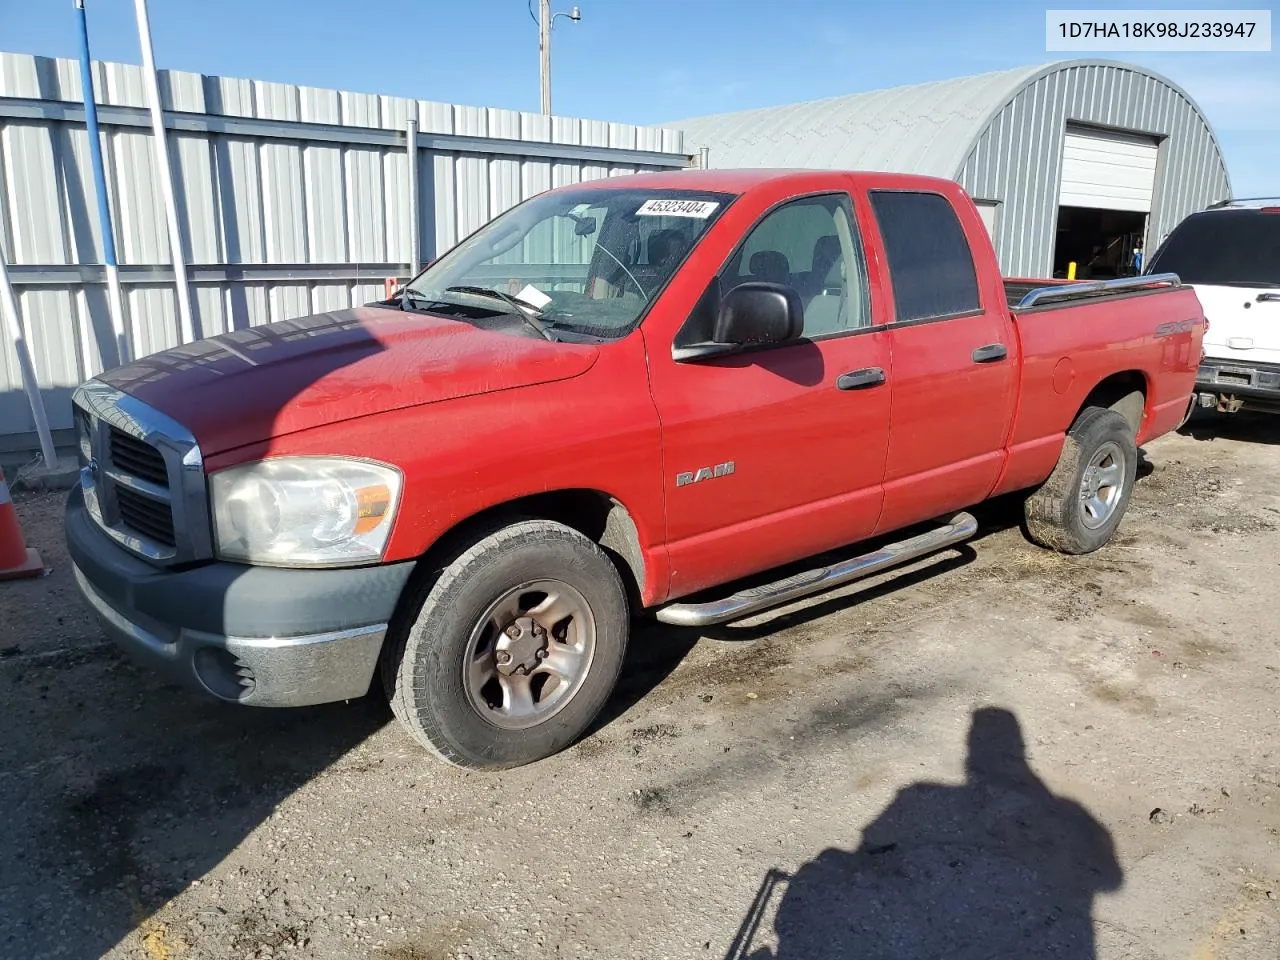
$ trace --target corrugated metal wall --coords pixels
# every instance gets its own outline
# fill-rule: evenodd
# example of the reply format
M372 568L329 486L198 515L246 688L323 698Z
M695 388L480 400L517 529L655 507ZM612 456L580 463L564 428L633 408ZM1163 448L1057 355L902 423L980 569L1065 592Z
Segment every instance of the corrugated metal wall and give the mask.
M169 71L159 77L165 107L197 329L203 335L368 302L382 296L385 277L406 275L410 253L406 120L418 120L419 242L424 262L518 201L555 186L620 174L688 165L679 131ZM116 360L112 344L99 231L78 62L0 53L0 242L9 260L29 344L55 430L71 427L69 397L74 386ZM95 82L114 229L126 299L126 329L138 328L134 354L146 354L177 344L179 332L163 206L157 181L141 69L131 65L95 62ZM0 342L0 449L34 445L31 420L11 343Z
M1161 139L1148 238L1149 251L1184 217L1231 195L1226 168L1211 130L1195 104L1176 88L1140 70L1092 63L1051 70L1023 88L997 113L975 143L956 178L973 197L999 201L995 241L1004 273L1013 276L1048 276L1052 268L1065 130L1068 122L1141 132Z

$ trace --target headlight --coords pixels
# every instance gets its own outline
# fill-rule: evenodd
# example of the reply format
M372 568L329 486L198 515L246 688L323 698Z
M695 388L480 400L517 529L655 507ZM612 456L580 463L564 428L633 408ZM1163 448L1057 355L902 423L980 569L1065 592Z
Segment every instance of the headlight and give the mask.
M401 474L392 467L370 461L335 458L295 457L264 460L215 472L209 479L217 554L223 559L272 566L339 566L379 560L385 548L401 489Z

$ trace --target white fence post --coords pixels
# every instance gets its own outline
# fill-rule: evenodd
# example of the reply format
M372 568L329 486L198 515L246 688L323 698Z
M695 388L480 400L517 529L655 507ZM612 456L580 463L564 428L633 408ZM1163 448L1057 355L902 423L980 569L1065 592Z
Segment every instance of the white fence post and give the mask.
M418 125L416 119L411 118L406 121L406 138L408 153L408 205L410 236L410 278L415 277L421 268L421 250L418 169Z
M0 249L0 300L11 342L17 356L23 387L27 395L35 425L43 460L46 466L53 466L57 460L46 411L24 334L18 310L18 301L11 282L4 254Z
M182 342L191 342L199 337L192 315L187 273L177 209L161 99L154 59L146 0L134 0L143 65L144 81L147 89L152 123L157 172L165 205L172 265L174 270L176 292Z

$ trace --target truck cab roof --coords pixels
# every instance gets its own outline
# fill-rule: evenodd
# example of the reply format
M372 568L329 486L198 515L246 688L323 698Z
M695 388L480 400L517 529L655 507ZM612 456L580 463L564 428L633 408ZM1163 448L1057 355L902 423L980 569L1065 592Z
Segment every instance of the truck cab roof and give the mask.
M844 180L851 177L855 185L862 188L911 189L946 193L961 190L958 184L947 179L917 175L869 171L845 171L837 170L752 168L704 169L686 169L638 174L627 178L627 186L641 189L678 189L711 191L740 195L760 187L786 184L792 182L805 185L805 190L824 176ZM556 189L569 190L618 187L617 180L612 177L567 185Z

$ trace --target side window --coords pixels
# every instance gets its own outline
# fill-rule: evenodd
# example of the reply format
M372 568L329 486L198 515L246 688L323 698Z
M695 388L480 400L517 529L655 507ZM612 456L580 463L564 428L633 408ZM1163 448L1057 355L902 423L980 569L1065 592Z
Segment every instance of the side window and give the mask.
M895 319L899 322L949 316L978 310L980 306L976 274L971 251L958 219L949 202L939 194L920 192L872 191L870 199L884 242L895 301Z
M770 212L752 229L721 275L722 292L747 281L765 281L791 286L799 293L804 309L804 337L816 337L855 329L870 324L865 261L847 195L825 195L794 200Z

